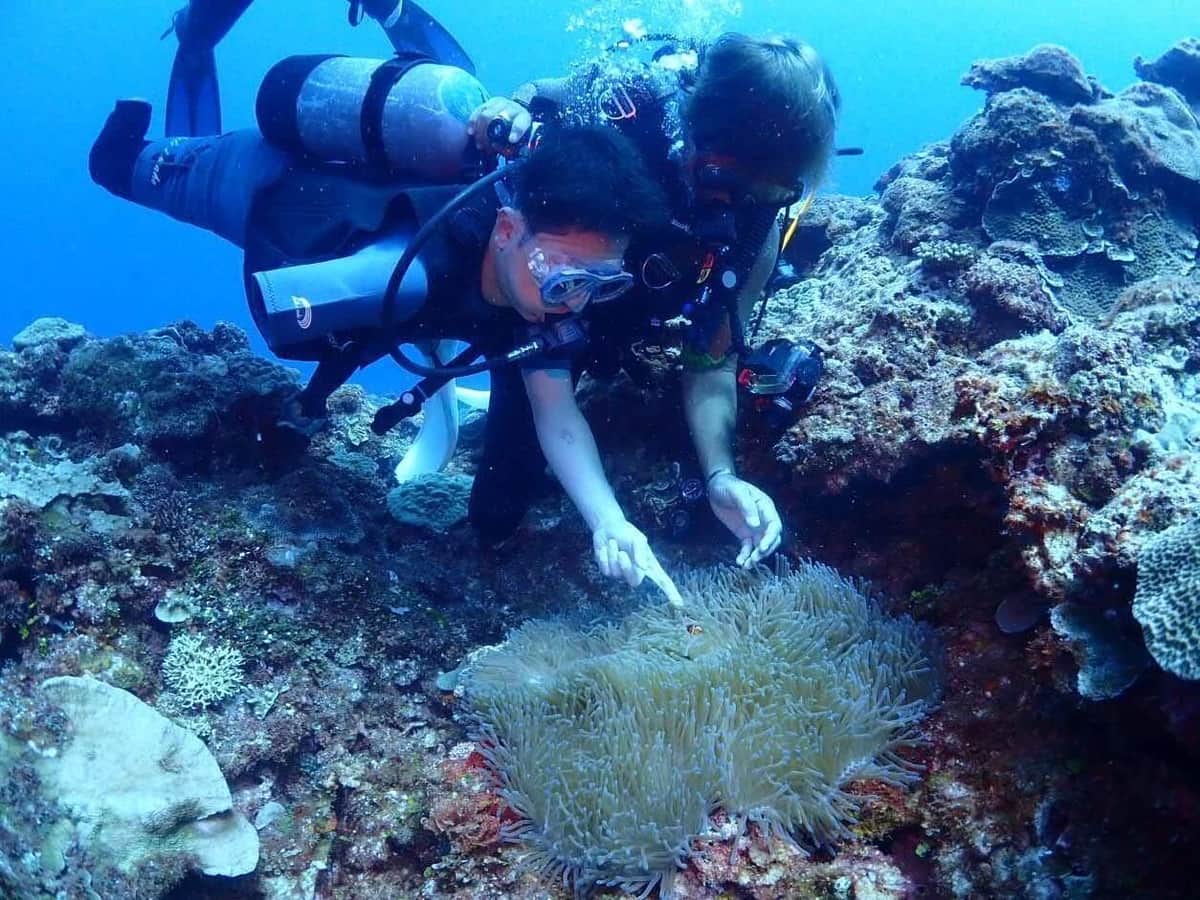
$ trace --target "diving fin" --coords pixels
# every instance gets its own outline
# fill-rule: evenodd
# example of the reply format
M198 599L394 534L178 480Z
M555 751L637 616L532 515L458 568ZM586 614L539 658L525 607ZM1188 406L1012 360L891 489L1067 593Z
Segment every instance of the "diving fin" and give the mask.
M380 3L376 1L364 6L368 13L380 23L398 55L402 57L427 57L437 63L462 69L473 75L476 68L469 56L453 36L431 15L416 3L409 0L398 0L394 3ZM392 7L387 14L376 8L381 6Z
M180 41L171 73L166 111L166 136L197 136L221 133L220 105L214 49L249 6L252 0L190 0L187 6L175 13L172 24L163 37L173 32Z
M397 483L404 483L420 475L441 471L450 460L456 448L459 434L459 410L455 382L452 378L423 404L423 420L419 431L405 455L397 465L394 472ZM423 343L417 349L426 364L437 359L448 359L460 352L465 345L458 341L444 340L436 342L436 350L431 343Z
M167 137L216 135L221 132L220 102L214 54L212 50L190 50L180 47L172 67L166 109L165 132Z

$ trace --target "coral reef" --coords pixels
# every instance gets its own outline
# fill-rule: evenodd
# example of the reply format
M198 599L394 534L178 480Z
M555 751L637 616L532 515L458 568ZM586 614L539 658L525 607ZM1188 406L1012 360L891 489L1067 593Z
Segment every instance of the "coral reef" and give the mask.
M1087 76L1081 64L1065 48L1049 44L1037 46L1022 56L976 62L962 79L963 84L993 93L1026 87L1061 103L1087 103L1104 93L1095 81Z
M1200 279L1197 274L1198 146L1194 39L1137 68L1144 80L1112 96L1058 47L975 66L967 80L987 94L981 110L953 135L900 161L880 178L878 197L818 199L787 249L803 280L773 296L759 336L815 340L824 350L827 375L799 417L782 431L747 411L741 424L739 468L775 497L787 523L786 555L826 563L889 599L880 622L910 616L933 627L945 648L944 701L919 724L902 715L862 734L869 745L816 789L839 789L836 818L804 820L805 803L775 817L797 831L743 827L747 816L771 821L774 797L696 811L687 856L671 856L674 894L691 898L1189 898L1195 893L1200 825L1200 687L1194 679L1194 514L1200 503ZM147 333L100 340L63 320L39 320L0 351L0 893L7 897L266 898L566 898L570 891L519 865L526 848L505 841L537 819L493 778L499 745L472 741L471 660L527 621L552 618L563 655L601 622L647 622L661 597L604 580L589 563L590 535L549 483L514 540L490 548L457 523L478 450L478 421L464 426L463 448L441 479L446 493L393 497L390 475L416 430L410 423L381 438L369 426L383 400L350 386L333 395L329 425L303 449L272 426L299 381L293 372L253 354L237 328L178 323ZM45 681L90 678L212 760L224 787L217 805L171 806L160 835L211 810L257 832L258 867L237 877L207 875L175 847L159 847L123 869L102 843L78 839L54 824L78 819L42 762L68 752L84 714L52 702ZM677 374L660 359L644 378L579 388L616 490L674 574L729 560L731 547L693 487L686 429L669 405ZM203 654L227 647L223 696L182 693L164 661L181 640ZM922 776L902 789L870 764L896 726L921 742L904 753ZM833 686L841 664L877 650L848 639L823 658ZM756 694L769 707L811 668L795 664ZM510 750L545 724L495 721ZM721 618L699 597L693 610L713 614L688 641L714 640ZM858 707L820 730L823 738L860 719ZM864 708L894 708L898 697L867 695ZM396 507L415 510L417 527L396 520ZM737 743L767 752L765 733Z
M1176 89L1194 108L1200 105L1200 39L1188 38L1179 42L1156 59L1148 61L1139 56L1134 60L1134 66L1138 76L1146 81L1153 82Z

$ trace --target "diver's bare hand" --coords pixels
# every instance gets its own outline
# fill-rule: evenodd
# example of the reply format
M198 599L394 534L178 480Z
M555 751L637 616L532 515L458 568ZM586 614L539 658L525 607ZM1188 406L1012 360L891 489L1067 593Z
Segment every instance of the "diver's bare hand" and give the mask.
M477 148L484 153L499 153L520 142L532 127L532 119L528 110L516 101L503 97L492 97L475 109L468 120L468 135L473 137ZM495 119L501 119L510 123L507 138L508 145L494 146L488 135L489 126Z
M715 514L742 544L735 562L745 568L750 568L775 552L781 543L782 523L774 503L768 495L760 489L728 472L722 472L711 479L708 489L710 504Z

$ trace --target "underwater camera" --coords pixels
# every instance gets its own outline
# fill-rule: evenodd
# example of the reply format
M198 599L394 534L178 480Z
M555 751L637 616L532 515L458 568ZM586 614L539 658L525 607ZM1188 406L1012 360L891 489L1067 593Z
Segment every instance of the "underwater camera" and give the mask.
M811 400L824 370L823 353L813 341L794 342L781 338L775 338L750 351L743 360L738 373L737 384L750 398L750 405L772 428L784 428L791 424L798 407Z

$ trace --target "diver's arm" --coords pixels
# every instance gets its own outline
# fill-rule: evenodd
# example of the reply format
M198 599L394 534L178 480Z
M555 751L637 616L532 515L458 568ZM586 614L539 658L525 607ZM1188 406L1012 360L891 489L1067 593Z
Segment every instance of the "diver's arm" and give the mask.
M717 365L701 369L685 369L682 380L684 411L702 471L706 478L723 468L731 473L735 471L733 444L737 407L736 360L730 355ZM738 301L743 322L748 322L774 268L778 253L779 232L777 224L772 230L752 269Z
M568 76L554 78L535 79L524 83L514 90L512 94L512 99L528 108L538 103L544 103L550 106L561 107L567 98L571 80Z
M648 572L665 577L643 534L625 518L605 474L592 432L575 401L573 380L567 370L533 369L523 373L539 443L552 470L592 531L594 556L604 576L621 578L636 586Z
M735 468L733 445L737 405L736 360L729 358L712 368L701 370L685 370L682 377L683 404L686 418L701 470L706 478L722 470L733 472Z
M592 531L607 523L622 521L625 517L609 485L591 429L576 403L573 382L569 371L557 369L530 369L523 373L540 445L550 467Z
M706 481L706 489L713 512L740 542L735 562L742 567L753 567L776 550L781 542L782 522L772 499L759 488L736 475L733 448L737 405L736 360L727 357L718 365L698 371L685 372L683 379L683 398L685 413ZM778 227L773 230L749 275L739 303L744 321L748 318L774 267L778 244Z

